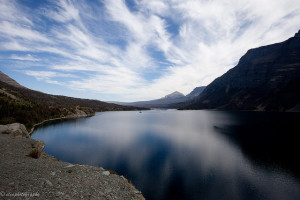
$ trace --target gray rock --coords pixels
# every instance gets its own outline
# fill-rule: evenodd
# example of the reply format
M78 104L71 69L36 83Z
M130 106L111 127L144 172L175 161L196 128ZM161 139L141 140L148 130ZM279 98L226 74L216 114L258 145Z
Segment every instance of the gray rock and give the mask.
M65 168L70 168L75 166L76 165L70 164L64 167Z
M109 171L105 171L101 173L104 175L108 175L106 176L110 175L110 172Z
M106 194L110 193L112 190L111 188L106 188L104 192Z
M134 193L137 194L141 194L141 192L137 190L134 190Z
M51 187L54 185L48 180L45 180L46 184Z
M23 137L30 138L30 136L24 125L19 123L15 123L11 124L5 125L0 125L0 132L2 133L6 132L16 137Z
M42 152L45 146L45 145L44 141L38 141L36 145L36 149L40 152Z
M64 195L64 193L60 191L56 192L56 195L54 196L58 197Z

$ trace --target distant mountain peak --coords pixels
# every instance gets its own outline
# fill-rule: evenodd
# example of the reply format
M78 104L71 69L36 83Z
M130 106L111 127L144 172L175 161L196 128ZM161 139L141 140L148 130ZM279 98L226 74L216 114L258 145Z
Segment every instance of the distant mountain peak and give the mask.
M25 88L25 87L21 85L13 79L8 76L2 72L0 70L0 81L1 81L7 84L11 85L15 87L21 88Z
M167 99L173 99L178 98L185 97L185 95L177 91L176 91L172 93L167 95L164 97L162 98Z

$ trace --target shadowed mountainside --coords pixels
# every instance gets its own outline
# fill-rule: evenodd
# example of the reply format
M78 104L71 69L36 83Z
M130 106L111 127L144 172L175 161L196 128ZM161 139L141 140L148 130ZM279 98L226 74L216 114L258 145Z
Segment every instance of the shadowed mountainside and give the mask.
M300 111L300 30L295 36L283 42L249 50L240 60L237 66L231 69L226 73L209 84L199 97L195 98L191 104L185 107L185 109L213 109L236 110L248 110L271 111Z

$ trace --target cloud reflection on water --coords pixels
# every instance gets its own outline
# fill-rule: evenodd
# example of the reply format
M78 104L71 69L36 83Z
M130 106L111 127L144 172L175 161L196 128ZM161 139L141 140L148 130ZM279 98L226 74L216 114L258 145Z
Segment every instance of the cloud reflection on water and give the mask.
M277 170L263 168L247 158L239 147L231 139L217 131L215 127L225 127L229 125L235 125L240 123L237 117L227 112L207 111L180 111L171 110L167 111L145 111L140 114L136 112L109 112L99 114L94 117L59 124L38 129L32 137L45 140L46 146L45 151L66 161L89 164L112 169L126 176L150 199L284 199L296 199L299 194L299 183L290 175Z

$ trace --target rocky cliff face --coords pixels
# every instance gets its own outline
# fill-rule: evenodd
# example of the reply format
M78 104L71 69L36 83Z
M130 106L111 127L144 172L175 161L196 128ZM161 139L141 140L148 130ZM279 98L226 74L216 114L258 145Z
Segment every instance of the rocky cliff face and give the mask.
M237 66L233 68L226 73L209 84L200 96L190 105L186 108L193 109L221 109L244 110L282 111L295 111L299 109L300 105L300 30L295 36L281 43L261 47L249 50L240 60Z

